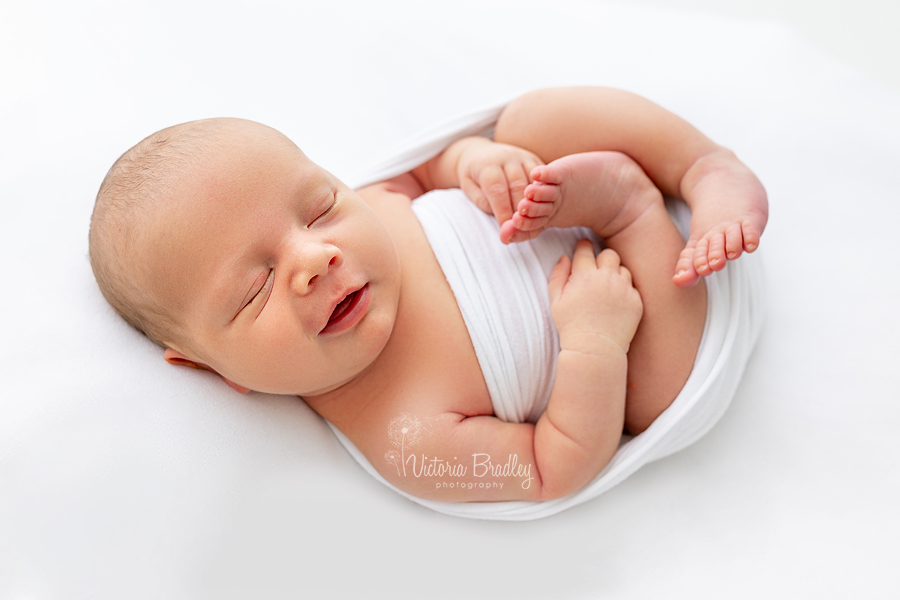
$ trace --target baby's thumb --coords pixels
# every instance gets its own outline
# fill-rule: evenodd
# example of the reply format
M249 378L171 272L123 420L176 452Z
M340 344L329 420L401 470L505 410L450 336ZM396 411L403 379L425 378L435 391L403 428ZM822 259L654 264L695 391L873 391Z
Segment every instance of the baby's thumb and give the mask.
M552 304L556 302L560 297L571 272L571 261L567 255L562 255L554 267L551 272L548 284L549 299Z

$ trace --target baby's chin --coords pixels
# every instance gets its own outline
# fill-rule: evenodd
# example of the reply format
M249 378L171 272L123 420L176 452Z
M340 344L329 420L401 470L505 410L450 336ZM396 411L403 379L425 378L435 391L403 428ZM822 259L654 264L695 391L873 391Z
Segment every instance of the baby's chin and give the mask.
M316 399L339 390L348 386L360 375L358 373L344 380L319 388L313 388L293 394L299 396L305 400L310 399Z
M362 386L367 379L367 375L373 371L380 355L380 351L368 360L350 369L345 369L339 376L327 381L322 381L309 385L300 385L293 387L291 391L278 391L273 393L287 394L299 396L305 400L318 399L325 400L330 395L339 395L345 392L349 392L358 386Z
M250 388L258 391L268 393L299 396L305 400L312 399L326 400L329 395L340 395L362 387L379 372L378 366L391 342L397 317L399 293L389 300L373 303L374 309L367 313L363 320L356 324L353 331L345 333L353 339L349 345L343 345L338 358L339 363L333 372L327 374L321 373L312 381L285 381L276 386L264 385ZM333 348L328 354L336 354ZM298 380L304 376L298 373Z
M397 303L390 306L383 306L383 310L373 312L367 315L366 320L357 325L362 326L358 332L358 342L364 350L356 355L357 361L354 365L345 365L341 378L326 385L295 394L305 399L319 397L344 391L349 392L359 386L364 386L372 377L376 377L379 372L378 366L381 358L385 356L385 350L389 348L397 316Z

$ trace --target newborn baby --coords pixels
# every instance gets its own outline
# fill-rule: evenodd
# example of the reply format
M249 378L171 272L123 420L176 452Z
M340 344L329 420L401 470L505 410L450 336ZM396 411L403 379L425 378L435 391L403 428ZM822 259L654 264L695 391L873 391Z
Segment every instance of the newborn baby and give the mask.
M705 287L696 282L757 247L767 219L766 193L757 179L735 156L674 115L640 97L607 88L573 88L532 92L507 105L497 123L493 140L466 137L407 174L355 191L312 162L285 136L261 124L235 119L212 119L170 127L143 140L115 163L101 186L91 223L90 256L101 291L118 312L162 347L168 362L212 371L237 390L298 395L353 442L386 480L414 496L445 501L547 500L573 493L595 477L615 453L622 432L641 433L668 407L689 377L707 316ZM461 187L476 205L495 216L503 243L528 241L548 228L589 227L607 246L596 257L590 242L582 241L552 269L547 289L560 347L549 404L534 423L508 423L497 418L460 309L411 205L429 190ZM664 208L663 194L684 198L692 209L691 234L685 243ZM411 476L407 471L429 459L439 472L430 477ZM427 423L427 436L410 430L412 424ZM403 452L415 432L416 455ZM505 457L500 469L485 457ZM458 485L434 485L444 475Z

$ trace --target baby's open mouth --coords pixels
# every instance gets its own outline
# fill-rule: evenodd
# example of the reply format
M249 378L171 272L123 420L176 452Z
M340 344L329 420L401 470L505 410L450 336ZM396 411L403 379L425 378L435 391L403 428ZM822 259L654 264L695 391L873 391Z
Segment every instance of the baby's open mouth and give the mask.
M368 284L357 290L352 292L339 302L330 316L326 325L323 329L321 333L326 333L339 332L352 326L362 315L367 307L360 307L361 302L366 296L366 292L368 288Z
M357 297L359 290L352 292L341 301L336 307L329 319L328 324L340 319L342 315L346 312Z

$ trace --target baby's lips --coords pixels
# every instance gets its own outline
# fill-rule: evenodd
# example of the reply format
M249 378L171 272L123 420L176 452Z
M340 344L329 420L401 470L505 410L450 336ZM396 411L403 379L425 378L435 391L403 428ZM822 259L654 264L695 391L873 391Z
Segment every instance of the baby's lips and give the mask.
M368 309L370 298L368 283L360 288L348 291L341 298L337 300L326 322L325 326L321 329L320 334L339 333L352 328L362 317ZM349 302L338 311L338 307L344 302ZM335 315L336 310L340 313Z
M339 287L331 297L330 304L325 307L325 311L321 318L320 322L319 332L327 326L338 305L348 296L361 288L350 285L352 286ZM338 283L335 285L339 286L342 284Z

